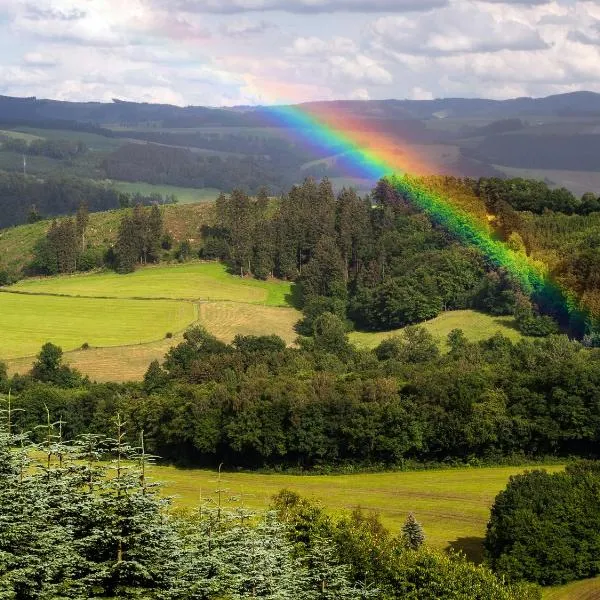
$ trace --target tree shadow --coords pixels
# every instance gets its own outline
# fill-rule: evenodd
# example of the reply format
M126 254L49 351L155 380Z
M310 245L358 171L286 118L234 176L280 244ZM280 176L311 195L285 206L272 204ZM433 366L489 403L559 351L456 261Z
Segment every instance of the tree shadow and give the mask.
M515 319L509 321L500 319L501 318L496 318L498 319L494 319L494 323L503 327L506 328L512 329L518 332L520 332L518 325Z
M484 545L483 547L484 537L462 537L450 542L449 547L454 551L463 553L468 559L476 564L482 564L484 557Z
M297 283L293 283L291 287L291 293L285 295L284 299L289 305L298 310L301 310L303 303L301 286Z

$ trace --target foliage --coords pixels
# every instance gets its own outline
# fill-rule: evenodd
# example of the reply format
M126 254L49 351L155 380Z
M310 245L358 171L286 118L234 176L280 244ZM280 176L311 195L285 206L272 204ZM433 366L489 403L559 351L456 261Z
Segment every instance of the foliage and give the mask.
M486 539L486 547L490 563L495 570L514 580L526 579L546 585L557 584L598 575L600 571L598 556L600 552L600 471L596 462L582 462L568 466L564 473L549 474L543 471L534 471L511 478L507 488L497 496L492 512Z

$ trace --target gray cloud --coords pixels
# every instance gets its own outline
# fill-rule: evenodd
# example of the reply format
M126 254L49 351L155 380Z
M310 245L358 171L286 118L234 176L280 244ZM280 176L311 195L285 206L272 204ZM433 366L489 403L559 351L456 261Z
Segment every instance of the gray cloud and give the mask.
M400 13L418 11L420 12L449 5L449 0L227 0L158 0L160 6L187 12L201 13L231 14L252 12L277 11L306 14L344 12L365 13Z
M221 30L225 35L233 37L240 37L240 38L259 35L264 33L271 29L277 28L275 24L264 20L253 22L245 20L238 20L240 21L228 22L221 27Z

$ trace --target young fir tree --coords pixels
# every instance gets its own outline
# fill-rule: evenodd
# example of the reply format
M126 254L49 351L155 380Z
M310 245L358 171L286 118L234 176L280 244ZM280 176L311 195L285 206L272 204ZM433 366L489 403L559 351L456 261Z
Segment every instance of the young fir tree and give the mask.
M407 518L402 528L402 538L406 547L415 550L419 549L425 543L425 535L422 527L418 522L412 513L410 513Z

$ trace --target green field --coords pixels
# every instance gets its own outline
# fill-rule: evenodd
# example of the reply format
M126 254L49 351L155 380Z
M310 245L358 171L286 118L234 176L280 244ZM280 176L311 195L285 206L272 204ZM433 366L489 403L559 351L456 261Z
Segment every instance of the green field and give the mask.
M3 292L0 296L0 327L2 338L1 358L12 358L35 355L44 343L51 341L66 350L72 350L87 342L92 346L115 346L147 342L163 338L167 332L183 330L197 318L196 308L193 303L161 300L151 302L139 300L107 300L92 298L64 298L49 296L30 296Z
M156 185L140 182L110 181L110 185L114 187L120 191L132 194L139 193L147 196L151 194L156 193L163 195L176 195L179 204L190 204L204 202L211 202L215 201L221 191L214 188L188 188L165 185Z
M462 549L475 559L481 558L481 545L490 509L496 495L505 488L510 476L525 471L525 467L502 467L474 468L327 476L309 475L304 476L273 474L241 473L224 473L220 488L228 490L227 497L241 497L247 507L259 509L267 507L273 495L284 488L295 491L306 497L319 502L333 513L358 507L379 512L385 525L397 533L409 512L413 512L424 527L428 542L437 547ZM197 506L200 498L214 497L214 492L218 487L215 473L210 471L182 469L164 466L154 466L151 475L165 484L165 493L173 496L175 506L189 508ZM545 467L550 471L561 470L561 466ZM238 499L232 505L240 504Z
M297 335L294 330L294 324L301 318L301 313L293 308L274 307L234 302L209 302L198 304L198 322L218 338L228 343L237 335L250 335L277 334L289 344L293 343ZM95 381L101 382L116 381L120 382L141 380L151 362L155 360L162 362L169 349L183 341L182 334L174 334L173 339L163 339L143 344L126 345L108 348L94 348L65 353L65 361ZM30 357L8 360L10 374L28 372L34 360Z
M8 290L40 294L55 294L86 297L135 298L160 298L214 301L234 301L272 306L289 306L292 290L292 283L280 281L261 281L249 278L241 278L228 273L225 266L219 263L204 263L196 262L179 265L148 267L127 275L121 275L111 272L24 280L8 288Z
M469 558L478 562L482 559L482 544L491 506L496 495L505 488L510 476L524 472L526 467L461 468L457 469L326 476L308 475L304 476L246 473L224 473L219 484L216 473L204 470L178 469L174 467L153 466L151 476L164 484L164 492L172 497L175 508L194 509L201 500L216 499L216 489L225 489L225 504L231 507L242 505L252 509L263 509L269 506L272 496L282 489L290 489L320 504L332 514L358 507L378 512L386 526L394 533L398 532L409 512L413 512L424 527L428 543L441 549L451 548L465 552ZM600 600L600 578L575 582L559 587L544 589L543 600ZM528 467L543 468L551 472L562 470L561 466Z
M14 130L0 130L0 138L4 136L15 139L21 139L29 143L29 142L40 139L43 139L43 137L35 135Z
M584 580L575 582L559 587L545 589L543 595L543 600L600 600L600 576L599 578Z
M419 324L428 330L445 350L447 336L454 329L462 329L469 340L474 342L490 338L496 333L501 333L515 342L523 337L516 328L514 318L509 316L498 317L471 310L463 310L459 311L449 311L432 320ZM402 329L389 332L352 332L349 337L354 344L369 348L374 348L384 340L402 332Z

